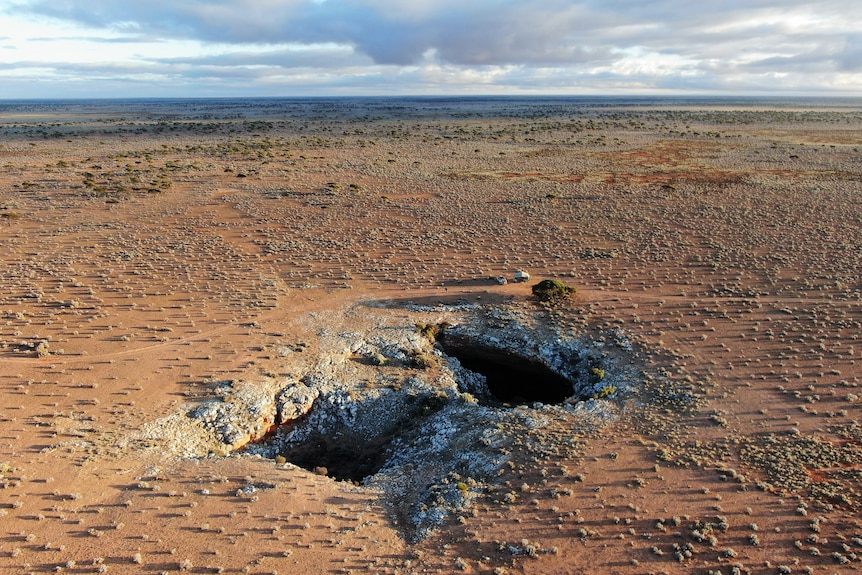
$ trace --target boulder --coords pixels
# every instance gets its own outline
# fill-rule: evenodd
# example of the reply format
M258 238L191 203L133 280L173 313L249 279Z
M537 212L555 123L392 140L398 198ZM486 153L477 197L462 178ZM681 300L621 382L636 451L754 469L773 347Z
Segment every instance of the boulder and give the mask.
M320 391L302 384L297 384L286 388L279 393L276 400L277 413L278 415L276 423L280 425L286 422L294 420L308 413L311 409L315 400L316 400Z

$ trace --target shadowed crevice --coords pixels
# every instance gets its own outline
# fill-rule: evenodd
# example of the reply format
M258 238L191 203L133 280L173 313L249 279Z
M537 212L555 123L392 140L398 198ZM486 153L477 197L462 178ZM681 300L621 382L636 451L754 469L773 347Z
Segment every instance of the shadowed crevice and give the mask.
M575 394L574 387L571 381L552 370L539 360L527 358L505 350L459 338L446 337L440 339L440 346L446 354L457 359L464 368L484 376L488 390L492 397L485 401L490 404L499 404L520 405L538 402L549 404L559 404Z

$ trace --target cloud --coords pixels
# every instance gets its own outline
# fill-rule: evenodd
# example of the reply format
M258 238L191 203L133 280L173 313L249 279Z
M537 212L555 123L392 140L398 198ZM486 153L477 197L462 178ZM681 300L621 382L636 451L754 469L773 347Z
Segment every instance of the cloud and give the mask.
M675 0L652 2L621 0L571 2L564 0L499 0L416 2L384 0L310 2L301 0L163 0L139 1L90 0L82 1L34 0L17 6L17 10L74 22L91 27L177 39L191 39L239 44L330 43L350 44L380 63L405 65L419 60L424 52L432 48L447 62L458 64L520 64L576 61L595 53L607 53L611 47L678 45L681 41L703 48L706 39L734 41L780 28L787 37L805 33L791 28L795 18L801 26L809 26L813 19L826 23L823 33L834 33L841 23L853 22L853 12L862 19L862 8L845 7L844 2L826 1L817 3L788 0L741 2L682 2Z
M371 66L375 63L367 56L355 52L350 46L333 44L307 45L276 47L264 50L238 50L198 56L177 56L157 58L149 61L170 65L182 65L194 67L205 66L228 68L239 67L320 68L328 69L346 66Z
M99 43L129 44L131 43L154 42L158 42L161 40L151 40L145 37L136 37L132 36L116 37L80 36L52 36L38 37L29 38L33 42L81 42L98 44Z
M849 35L845 39L844 44L837 58L837 63L840 70L845 71L858 72L862 71L862 33Z
M434 86L428 78L437 78L442 88L456 85L468 90L467 78L476 78L477 85L534 91L545 85L554 90L630 89L645 90L730 90L764 86L763 77L784 78L787 86L829 91L834 84L862 92L862 41L855 24L862 20L862 3L848 3L844 0L725 0L721 2L692 2L688 0L412 0L124 0L14 0L5 10L5 16L69 29L65 37L32 35L27 42L71 41L138 45L135 60L179 70L185 64L188 76L199 66L229 75L258 66L286 82L300 81L286 70L306 69L341 86L334 78L348 68L366 67L367 75L349 74L363 90L368 88L367 78L386 79L382 86L406 89ZM167 53L182 46L193 53ZM772 90L783 86L773 80ZM62 62L51 62L60 71Z

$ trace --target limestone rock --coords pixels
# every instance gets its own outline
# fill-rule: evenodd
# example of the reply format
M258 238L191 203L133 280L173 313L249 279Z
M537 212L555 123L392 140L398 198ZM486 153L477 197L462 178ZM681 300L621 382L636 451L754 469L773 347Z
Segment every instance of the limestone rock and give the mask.
M298 383L286 388L279 393L276 400L277 410L277 419L276 423L280 425L286 422L300 418L310 411L319 394L319 390L314 388L309 387L302 383Z

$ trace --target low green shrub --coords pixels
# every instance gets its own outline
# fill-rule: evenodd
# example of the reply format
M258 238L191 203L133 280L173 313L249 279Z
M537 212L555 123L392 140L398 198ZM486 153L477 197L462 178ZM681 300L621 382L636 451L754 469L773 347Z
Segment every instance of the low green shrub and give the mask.
M577 292L576 288L569 286L558 280L554 279L546 279L532 286L532 293L540 302L556 302L567 298L573 295Z

